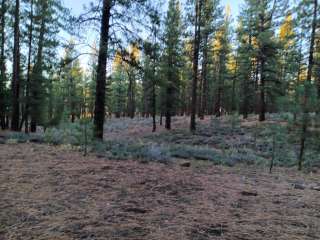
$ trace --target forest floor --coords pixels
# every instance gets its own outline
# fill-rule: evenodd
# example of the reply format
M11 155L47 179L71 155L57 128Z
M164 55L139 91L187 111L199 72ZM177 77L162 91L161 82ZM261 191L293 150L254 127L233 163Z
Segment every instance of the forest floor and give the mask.
M220 167L198 162L186 168L178 164L168 165L157 163L144 164L137 161L113 161L93 156L85 157L81 154L67 148L32 144L0 145L0 239L51 239L63 240L72 239L181 239L228 239L236 240L281 239L285 240L292 239L320 239L320 192L313 185L319 181L319 174L305 175L292 170L278 169L272 176L259 169L245 167Z
M311 240L320 239L320 173L302 173L290 168L276 168L271 175L264 166L238 164L233 167L218 166L209 161L189 160L178 160L164 164L156 161L114 160L92 153L87 156L67 145L52 146L44 144L10 142L5 144L0 144L0 240L18 239L61 240L81 239L90 240L115 239L156 240L164 239L181 240L207 240L211 239L232 240L258 240L262 239L293 240ZM162 129L153 136L145 124L131 125L130 119L122 125L110 127L106 126L106 139L134 138L137 142L139 138L155 141L173 141L161 135L167 132ZM178 119L172 124L177 128L186 126L188 120ZM204 141L193 137L192 143L187 143L189 138L183 135L184 144L199 144ZM179 131L172 134L175 142L180 142Z
M107 150L111 152L111 157L126 158L129 154L135 158L139 157L161 161L176 158L188 160L196 159L201 160L205 160L229 166L233 166L240 163L261 165L268 168L272 158L275 166L279 166L292 167L297 166L297 160L300 148L300 126L291 124L281 116L276 115L268 115L268 120L262 123L258 121L257 116L250 116L246 121L236 117L226 116L220 119L216 118L207 117L203 120L197 120L197 130L192 133L189 130L189 117L176 117L172 119L172 130L168 131L162 126L157 126L157 132L152 134L152 119L108 119L105 126L105 138L108 145ZM319 143L320 139L320 135L313 131L308 138L308 146L306 150L305 157L304 168L311 170L320 168L320 161L319 157L320 151Z

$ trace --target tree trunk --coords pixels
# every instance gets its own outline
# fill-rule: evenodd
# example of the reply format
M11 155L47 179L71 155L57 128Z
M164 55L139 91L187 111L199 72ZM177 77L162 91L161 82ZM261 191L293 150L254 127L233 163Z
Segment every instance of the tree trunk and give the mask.
M251 78L252 80L252 75L253 63L250 57L248 57L248 62L245 62L249 65L247 67L247 74L244 79L243 86L243 99L241 109L241 111L243 115L243 119L247 119L248 118L249 110L249 85ZM252 47L252 34L250 31L249 35L248 52L251 51ZM255 93L253 96L255 97Z
M148 118L147 117L147 116L149 112L149 106L148 102L149 104L148 97L149 97L148 94L148 89L146 76L144 76L143 79L142 85L143 89L142 100L142 117Z
M26 92L26 98L25 117L25 133L28 133L29 131L29 113L30 95L29 97L30 91L30 84L31 66L31 60L32 48L33 30L33 5L34 1L32 0L31 0L30 11L30 17L29 15L30 21L29 31L28 46L28 54L27 73Z
M208 57L208 45L207 47L208 41L208 36L207 34L204 38L204 44L203 57L202 70L202 74L201 78L202 80L202 84L201 89L202 87L202 93L200 105L200 109L199 116L202 121L206 112L207 106L208 87L207 71Z
M317 37L315 45L315 49L317 56L318 54L316 61L315 60L316 68L315 75L317 87L317 97L319 101L320 99L320 56L319 58L320 52L320 37ZM318 114L320 113L320 109L318 109ZM319 29L319 26L318 27Z
M38 120L40 115L41 115L40 106L42 104L40 99L41 89L40 89L42 79L43 57L44 40L45 30L45 14L47 7L47 5L45 1L42 6L42 12L40 30L38 45L38 48L36 61L33 72L33 83L30 85L32 86L30 90L32 93L32 99L33 101L31 113L31 118L30 131L34 133L37 129Z
M153 127L152 132L156 132L156 97L155 84L153 81L152 85L153 83L152 88L152 113ZM155 68L155 65L154 66Z
M264 51L261 49L260 48L259 59L258 64L260 64L260 90L259 109L259 121L265 121L266 106L265 97L265 82L266 78L265 73L265 60ZM260 13L260 24L259 29L260 33L266 32L265 31L265 14L264 11L261 15Z
M160 116L160 122L159 123L161 127L163 124L163 113L161 109Z
M221 72L222 68L221 65L222 61L220 59L219 63L218 72L218 90L216 99L215 104L215 108L214 113L216 117L221 117L221 112L222 92L223 91L222 84L222 79Z
M314 0L314 6L313 17L311 35L308 64L307 77L305 86L304 95L303 109L304 109L301 135L300 144L300 150L298 162L298 170L302 170L303 160L305 148L305 144L307 136L307 128L309 121L309 114L308 99L310 95L310 88L312 75L312 71L314 63L314 54L315 36L317 24L317 22L318 0Z
M236 104L236 83L238 72L238 59L236 55L235 70L234 75L232 81L232 93L231 106L231 110L233 114L236 110L237 109Z
M152 111L153 127L152 132L156 132L156 56L156 50L155 45L156 47L157 36L156 27L153 28L154 32L154 40L153 55L153 61L152 72L153 76L152 87Z
M19 27L20 19L20 0L16 0L15 3L15 12L14 17L15 15L14 30L14 40L13 61L13 68L12 89L12 108L11 129L13 131L19 131L20 105L19 107L20 87L20 31Z
M262 56L260 65L261 63L260 69L261 73L260 92L260 106L259 117L259 121L265 121L266 106L265 97L265 73L264 75L265 68L265 60Z
M48 118L50 122L52 120L54 116L53 109L53 82L52 77L49 82L49 88L48 86L49 93L48 108ZM85 117L88 115L83 116Z
M201 118L202 98L203 97L202 93L203 87L203 80L202 71L203 71L201 68L201 73L199 69L198 89L198 93L197 106L197 110L198 118L202 119Z
M191 113L190 130L195 132L196 128L196 120L197 100L197 95L198 75L199 54L200 42L200 33L201 27L200 29L201 22L201 18L202 0L197 0L195 4L195 14L196 12L195 21L195 29L193 57L193 73L192 90L191 109Z
M75 90L76 92L75 87L75 85L74 80L72 76L70 76L69 79L70 82L69 87L70 85L69 90L69 95L70 111L71 119L71 123L74 123L76 118L76 112L75 110L76 106L75 99L76 95Z
M134 95L135 83L134 77L132 73L131 74L129 69L128 72L129 83L127 95L128 99L127 106L127 116L131 118L132 120L135 116L135 99Z
M172 109L172 105L173 97L172 99L173 91L172 84L173 84L171 80L170 79L166 90L166 101L165 122L165 127L167 130L171 130L171 119ZM171 78L170 76L169 79Z
M301 66L302 68L303 55L302 51L303 43L302 44L303 39L303 35L301 32L300 39L299 55L298 68L297 77L295 83L295 92L294 96L295 102L297 105L299 100L298 87L300 83L301 75L302 71ZM293 118L294 123L296 123L297 119L297 117L298 111L296 110L295 109Z
M105 116L105 100L106 78L107 56L108 47L109 31L109 27L110 27L109 23L111 12L111 8L112 0L103 0L102 14L100 34L100 46L99 51L97 71L96 88L95 110L94 119L94 136L99 139L103 139L104 124Z
M3 131L6 127L6 122L5 115L6 117L5 100L5 95L6 75L5 54L5 26L6 4L6 0L2 0L1 7L1 27L0 25L1 31L1 42L0 63L0 126Z
M165 108L165 127L167 130L171 130L171 120L172 110L173 94L174 88L173 90L173 85L172 74L170 70L169 69L167 79L168 77L168 83L166 87L166 91ZM172 61L172 56L170 55L168 63L168 67L171 68L173 64Z
M248 92L249 88L248 87L248 82L250 78L251 72L251 68L247 76L248 77L245 77L243 85L243 92L244 96L242 97L244 97L242 105L242 110L243 118L246 119L248 118L248 103L249 105Z

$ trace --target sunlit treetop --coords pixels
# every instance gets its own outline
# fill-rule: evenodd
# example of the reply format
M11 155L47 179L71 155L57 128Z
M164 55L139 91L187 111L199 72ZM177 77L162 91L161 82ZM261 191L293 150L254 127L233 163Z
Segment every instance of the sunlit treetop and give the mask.
M122 50L117 50L113 61L113 65L112 67L114 72L120 68L123 67L126 69L128 69L130 65L130 63L135 63L139 62L141 55L140 49L138 48L137 44L131 44L125 52L120 51Z
M293 44L293 42L292 37L294 36L294 32L293 19L291 14L289 14L285 19L283 23L280 27L279 37L282 42L285 42L285 48L287 48Z

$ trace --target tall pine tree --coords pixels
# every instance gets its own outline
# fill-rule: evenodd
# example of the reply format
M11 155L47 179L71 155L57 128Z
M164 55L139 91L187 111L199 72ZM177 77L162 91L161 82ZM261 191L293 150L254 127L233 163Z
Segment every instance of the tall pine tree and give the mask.
M180 8L180 2L177 0L170 0L165 23L165 33L164 37L165 41L164 57L165 67L165 74L167 80L165 84L166 85L165 96L166 101L165 106L165 118L166 116L165 124L165 128L169 130L171 129L171 117L174 112L174 102L177 102L178 89L179 89L181 58L181 42L182 28Z

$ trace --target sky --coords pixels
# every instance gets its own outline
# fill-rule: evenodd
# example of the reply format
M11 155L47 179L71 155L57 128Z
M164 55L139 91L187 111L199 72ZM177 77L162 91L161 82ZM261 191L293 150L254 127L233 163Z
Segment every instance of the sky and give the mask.
M96 0L64 0L64 3L67 8L71 9L71 13L76 16L82 13L84 5L88 5L91 1L98 1ZM239 13L240 6L243 2L245 0L221 0L221 4L224 6L228 5L227 4L231 7L232 15L232 16L235 21ZM85 67L87 61L88 61L87 57L84 56L80 61L82 62L83 67ZM93 38L89 37L89 39L94 39L94 36ZM170 0L166 0L164 1L168 1Z
M243 2L243 0L223 0L221 1L222 5L226 5L229 4L231 8L232 12L233 19L234 18L236 18L238 16L239 12L240 6Z
M76 15L81 13L83 9L83 5L87 4L90 2L87 0L64 0L65 5L69 8L72 9L72 13ZM242 0L221 0L222 5L226 5L228 4L231 6L232 14L234 18L238 15L239 9L239 5L244 1Z

